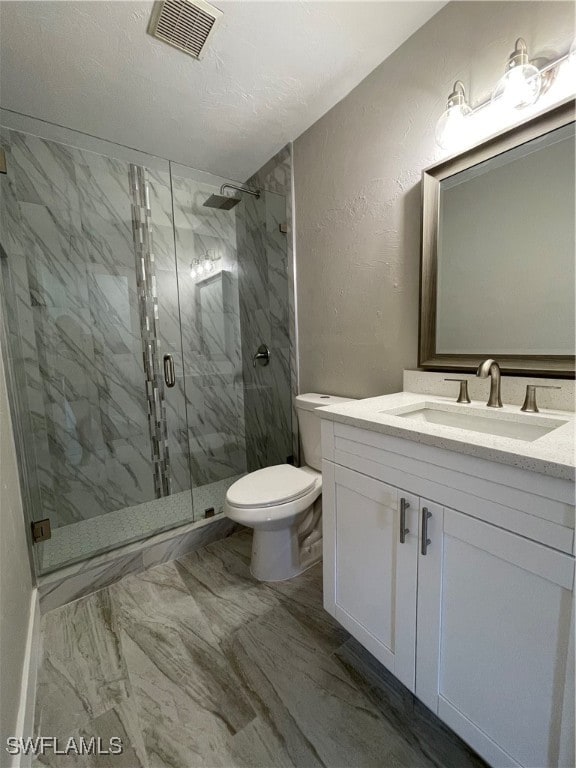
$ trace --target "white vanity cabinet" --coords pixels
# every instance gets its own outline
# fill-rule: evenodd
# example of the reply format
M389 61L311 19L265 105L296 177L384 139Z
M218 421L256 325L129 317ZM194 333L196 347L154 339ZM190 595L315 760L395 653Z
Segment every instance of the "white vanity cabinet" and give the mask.
M418 586L416 695L493 766L573 766L574 685L573 610L574 558L452 509L430 504L432 515L427 524L431 544L426 555L418 560Z
M325 591L325 599L330 601L327 610L413 692L415 684L417 565L414 542L418 539L412 534L417 528L418 498L410 494L401 493L397 488L343 467L326 462L323 466L323 509L330 508L331 514L323 514L323 539L334 543L333 559L325 556L324 561L330 571L325 582L333 586ZM400 506L404 508L405 526L411 531L403 536L404 543L400 542Z
M574 487L572 483L335 422L323 421L324 607L433 711L493 766L574 767ZM408 532L400 539L402 510Z

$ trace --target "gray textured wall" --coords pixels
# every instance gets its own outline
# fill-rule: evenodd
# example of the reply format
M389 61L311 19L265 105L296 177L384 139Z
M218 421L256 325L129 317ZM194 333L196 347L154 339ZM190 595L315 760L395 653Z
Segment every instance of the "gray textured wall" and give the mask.
M550 1L546 2L451 2L293 144L296 199L297 265L301 390L362 397L402 390L402 370L417 365L420 202L419 180L422 169L434 163L441 155L434 141L434 127L456 78L464 81L473 106L486 98L503 72L504 63L518 36L525 37L531 57L553 58L566 52L574 34L574 4Z

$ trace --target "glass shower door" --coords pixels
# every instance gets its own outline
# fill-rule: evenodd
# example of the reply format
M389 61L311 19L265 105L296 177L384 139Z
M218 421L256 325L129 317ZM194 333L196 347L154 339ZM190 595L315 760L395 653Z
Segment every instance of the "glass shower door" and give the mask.
M226 181L180 166L171 165L178 280L180 299L184 373L191 471L196 513L201 516L207 511L221 512L227 488L246 472L292 460L293 450L288 266L287 259L287 196L262 189L258 197L234 191L234 200L227 200L225 208L218 207L221 183ZM268 366L254 365L253 356L262 343L272 352Z
M197 514L202 517L206 513L222 511L226 489L246 471L244 392L242 373L242 346L239 311L238 260L236 237L236 209L222 210L204 205L210 196L219 192L219 180L206 180L206 175L183 167L172 165L172 179L178 282L180 298L184 374L190 462Z
M32 494L28 508L31 519L49 518L53 537L39 546L39 569L42 573L193 519L183 387L166 388L161 366L164 353L171 355L176 371L182 365L177 280L175 266L169 169L145 169L114 158L85 151L15 131L2 132L8 172L2 183L2 241L14 294L7 297L12 309L7 316L10 362L22 387L19 420L23 425L23 449Z

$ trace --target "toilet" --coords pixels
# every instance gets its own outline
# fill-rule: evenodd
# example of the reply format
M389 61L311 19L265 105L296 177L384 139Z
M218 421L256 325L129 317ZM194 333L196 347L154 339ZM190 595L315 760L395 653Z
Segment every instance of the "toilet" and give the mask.
M298 420L304 463L300 468L287 464L277 465L252 472L237 481L228 489L224 506L225 515L236 522L254 529L252 549L251 572L256 579L263 581L282 581L292 578L313 565L321 558L322 547L321 496L322 487L321 464L321 419L314 413L317 408L347 402L351 399L313 393L296 396L295 404Z

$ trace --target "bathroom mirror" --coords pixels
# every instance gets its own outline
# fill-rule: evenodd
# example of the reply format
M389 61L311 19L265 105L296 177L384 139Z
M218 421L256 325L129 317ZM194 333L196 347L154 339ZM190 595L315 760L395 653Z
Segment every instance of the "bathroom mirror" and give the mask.
M419 366L429 370L474 370L480 360L495 356L505 373L573 377L575 368L575 159L574 100L572 100L423 171L423 202Z

